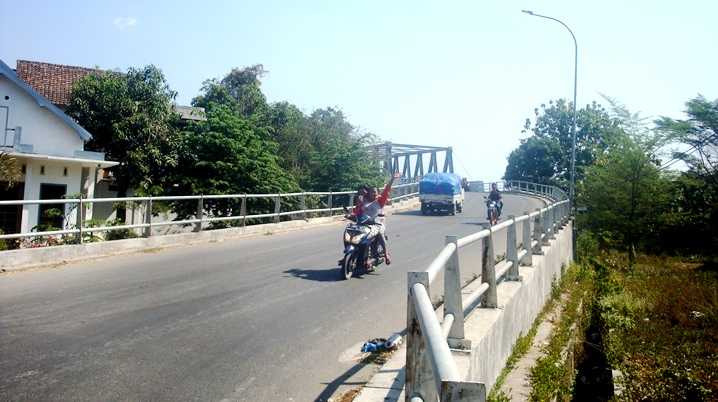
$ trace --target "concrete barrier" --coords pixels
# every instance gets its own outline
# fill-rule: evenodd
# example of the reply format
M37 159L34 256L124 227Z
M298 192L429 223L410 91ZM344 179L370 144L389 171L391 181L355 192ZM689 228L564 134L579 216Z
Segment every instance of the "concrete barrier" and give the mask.
M532 266L519 266L520 281L503 281L497 285L497 308L476 308L468 315L464 323L465 339L470 341L471 349L466 351L452 349L462 380L484 384L487 392L492 388L505 365L516 341L522 334L526 334L550 296L553 282L558 280L565 268L572 260L572 224L570 220L546 245L541 247L542 255L532 255ZM394 354L363 388L353 402L404 401L405 363L406 353L403 349ZM477 279L463 290L464 298L477 286L481 284L481 280Z
M553 282L560 278L564 269L572 260L572 222L570 222L557 234L555 239L549 241L549 246L542 247L543 255L533 255L533 266L518 268L522 281L504 281L497 288L498 309L484 308L475 309L465 322L465 331L472 344L470 364L466 380L484 383L488 391L492 388L512 351L515 342L522 334L526 334L550 296Z
M343 220L343 216L335 216L300 220L288 221L277 223L254 225L243 227L222 229L148 237L80 244L12 250L0 252L0 269L7 271L13 271L46 266L53 266L70 262L102 257L140 252L144 250L214 242L253 236L283 233L306 228L336 223ZM419 208L418 198L396 202L391 206L386 207L386 213L390 213Z

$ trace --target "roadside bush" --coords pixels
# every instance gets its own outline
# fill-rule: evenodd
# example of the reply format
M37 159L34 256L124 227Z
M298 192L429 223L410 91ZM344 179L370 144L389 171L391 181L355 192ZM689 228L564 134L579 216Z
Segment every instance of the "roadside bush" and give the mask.
M625 291L624 292L608 295L601 298L599 304L601 311L601 317L606 325L610 328L619 329L634 329L638 320L639 322L641 313L645 312L647 305L646 300L637 298L629 292Z
M105 232L104 238L109 241L114 240L119 240L138 237L136 233L131 229L119 229L115 230L112 230ZM107 223L107 226L120 226L125 224L120 220L114 220Z
M577 258L579 263L586 261L588 258L593 257L597 255L599 251L599 242L596 236L590 231L584 230L577 236L576 243L577 253Z

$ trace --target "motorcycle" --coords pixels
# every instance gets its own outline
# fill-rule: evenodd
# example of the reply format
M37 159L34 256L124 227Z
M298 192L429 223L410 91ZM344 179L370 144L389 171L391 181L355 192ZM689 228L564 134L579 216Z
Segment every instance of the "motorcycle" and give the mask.
M344 256L339 262L341 273L344 279L348 280L361 269L371 272L376 267L384 263L384 250L378 239L381 234L378 227L367 217L359 217L350 222L345 229L343 234Z
M489 217L489 225L492 226L498 223L499 213L498 202L493 200L489 200L485 197L483 198L486 200L488 217Z

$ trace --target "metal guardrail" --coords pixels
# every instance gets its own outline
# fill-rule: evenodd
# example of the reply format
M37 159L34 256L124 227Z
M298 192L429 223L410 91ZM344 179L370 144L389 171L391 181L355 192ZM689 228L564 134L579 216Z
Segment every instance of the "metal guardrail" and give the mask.
M242 226L247 225L247 220L273 218L274 222L281 222L281 217L300 215L305 219L311 214L327 213L329 217L346 207L353 207L355 191L344 191L342 192L308 192L281 194L235 194L180 196L101 198L85 198L32 200L0 201L0 206L62 204L65 211L67 205L73 205L77 207L75 228L61 230L4 234L0 234L0 240L78 234L78 242L82 242L82 233L97 232L102 232L125 229L144 229L144 236L149 238L152 234L152 227L175 225L195 225L194 232L203 231L203 224L214 222L241 221ZM143 223L112 226L90 227L85 226L85 208L91 203L141 202L145 204L144 211ZM152 203L160 201L182 201L197 200L196 212L193 219L189 219L160 222L152 222ZM232 199L241 201L239 215L219 216L205 216L205 200ZM247 203L248 199L270 199L274 201L273 211L268 213L247 215ZM392 203L418 195L418 183L395 185L391 192L397 195L391 198ZM299 199L299 210L282 211L282 199ZM306 205L307 197L326 197L326 203L319 201L323 208L307 209ZM336 205L332 204L338 195L349 201L346 205Z
M464 337L464 319L478 307L497 308L497 283L503 280L519 280L519 265L531 266L533 255L542 254L541 247L548 244L562 226L568 221L570 214L569 202L564 191L555 187L519 181L510 181L502 183L505 191L536 195L546 198L550 205L518 217L510 216L506 221L462 238L447 235L446 244L425 271L408 273L407 344L405 394L407 402L437 401L483 401L487 398L484 384L462 380L450 349L471 350L470 341ZM459 264L459 250L481 241L482 253L481 284L462 301L461 271ZM443 320L439 322L430 294L430 286L443 271ZM504 259L498 264L495 259L494 238L504 231L507 239ZM522 237L517 245L517 225L522 225Z

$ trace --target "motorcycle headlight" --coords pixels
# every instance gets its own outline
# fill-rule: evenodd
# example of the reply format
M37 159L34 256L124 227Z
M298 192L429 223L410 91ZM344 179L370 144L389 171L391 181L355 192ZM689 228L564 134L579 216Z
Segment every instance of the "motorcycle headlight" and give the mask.
M364 236L360 234L361 235L357 235L351 238L351 244L356 245L358 245L362 240Z
M347 232L345 232L344 235L344 242L349 243L351 242L351 235Z

